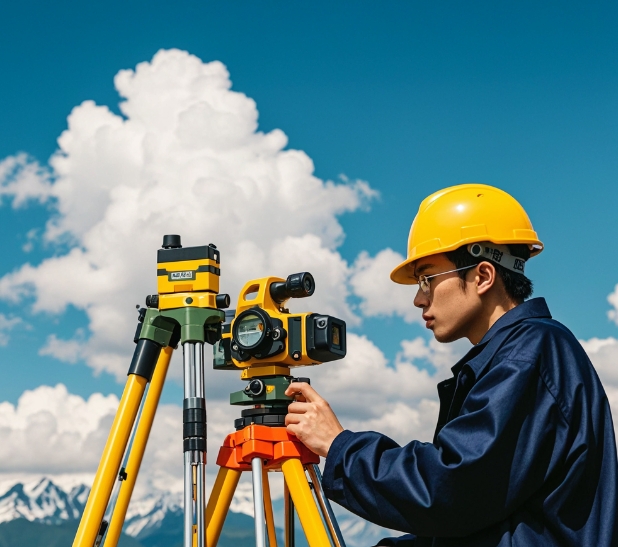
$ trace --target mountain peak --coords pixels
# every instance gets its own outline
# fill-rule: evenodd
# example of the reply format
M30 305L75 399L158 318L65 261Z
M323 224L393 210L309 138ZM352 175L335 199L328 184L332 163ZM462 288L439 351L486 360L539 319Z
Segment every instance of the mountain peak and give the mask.
M0 524L22 518L34 522L56 525L79 519L86 503L90 488L87 484L91 481L91 476L82 482L76 477L63 476L59 478L46 476L0 477ZM172 523L179 526L179 532L182 533L183 498L181 493L157 491L136 499L132 499L126 517L124 532L140 541L145 537L153 537L167 533L168 524ZM376 543L382 537L393 534L344 511L335 505L340 526L348 545L352 547ZM230 511L238 520L243 514L253 518L253 502L251 485L247 482L240 482L230 507ZM272 499L276 522L283 522L283 499Z

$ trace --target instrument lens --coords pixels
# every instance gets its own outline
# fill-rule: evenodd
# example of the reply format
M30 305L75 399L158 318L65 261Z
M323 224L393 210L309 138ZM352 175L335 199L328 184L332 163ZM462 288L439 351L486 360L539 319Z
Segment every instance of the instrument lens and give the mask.
M257 344L262 338L264 331L264 322L260 317L254 314L248 314L242 318L237 327L237 338L239 343L243 346L249 348Z

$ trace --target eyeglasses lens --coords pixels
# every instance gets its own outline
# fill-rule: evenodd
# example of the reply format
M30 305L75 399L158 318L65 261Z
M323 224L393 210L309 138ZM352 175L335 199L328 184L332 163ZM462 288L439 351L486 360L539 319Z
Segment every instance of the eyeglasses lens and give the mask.
M421 290L425 295L429 295L430 293L430 284L428 279L424 276L420 276L419 279L419 286Z

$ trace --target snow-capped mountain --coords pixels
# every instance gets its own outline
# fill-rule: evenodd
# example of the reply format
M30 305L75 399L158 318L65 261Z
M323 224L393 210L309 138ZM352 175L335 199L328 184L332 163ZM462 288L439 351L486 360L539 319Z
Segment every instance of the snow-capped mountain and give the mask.
M52 525L79 519L86 502L90 488L75 478L66 478L32 477L25 479L11 477L0 481L0 524L21 518L34 522L39 522ZM171 522L179 524L181 534L182 495L165 492L156 492L141 498L132 500L126 518L125 533L141 541L145 537L151 538L164 529L169 535L169 526ZM389 531L367 522L335 506L338 521L348 547L364 547L375 544L381 538L387 535L393 535ZM230 511L239 517L243 515L253 516L253 503L250 485L241 483L232 502ZM283 521L283 499L273 500L276 523Z
M6 481L0 485L0 523L9 521L19 518L51 524L57 524L62 521L78 519L84 507L90 488L82 484L73 485L67 489L63 489L46 477L38 479L14 482Z

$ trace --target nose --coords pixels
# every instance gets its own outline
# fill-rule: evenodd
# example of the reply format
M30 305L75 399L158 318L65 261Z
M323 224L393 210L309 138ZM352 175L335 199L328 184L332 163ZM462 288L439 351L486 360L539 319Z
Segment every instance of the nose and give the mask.
M427 295L421 290L419 285L417 292L413 302L414 306L418 308L425 308L429 306L429 299Z

